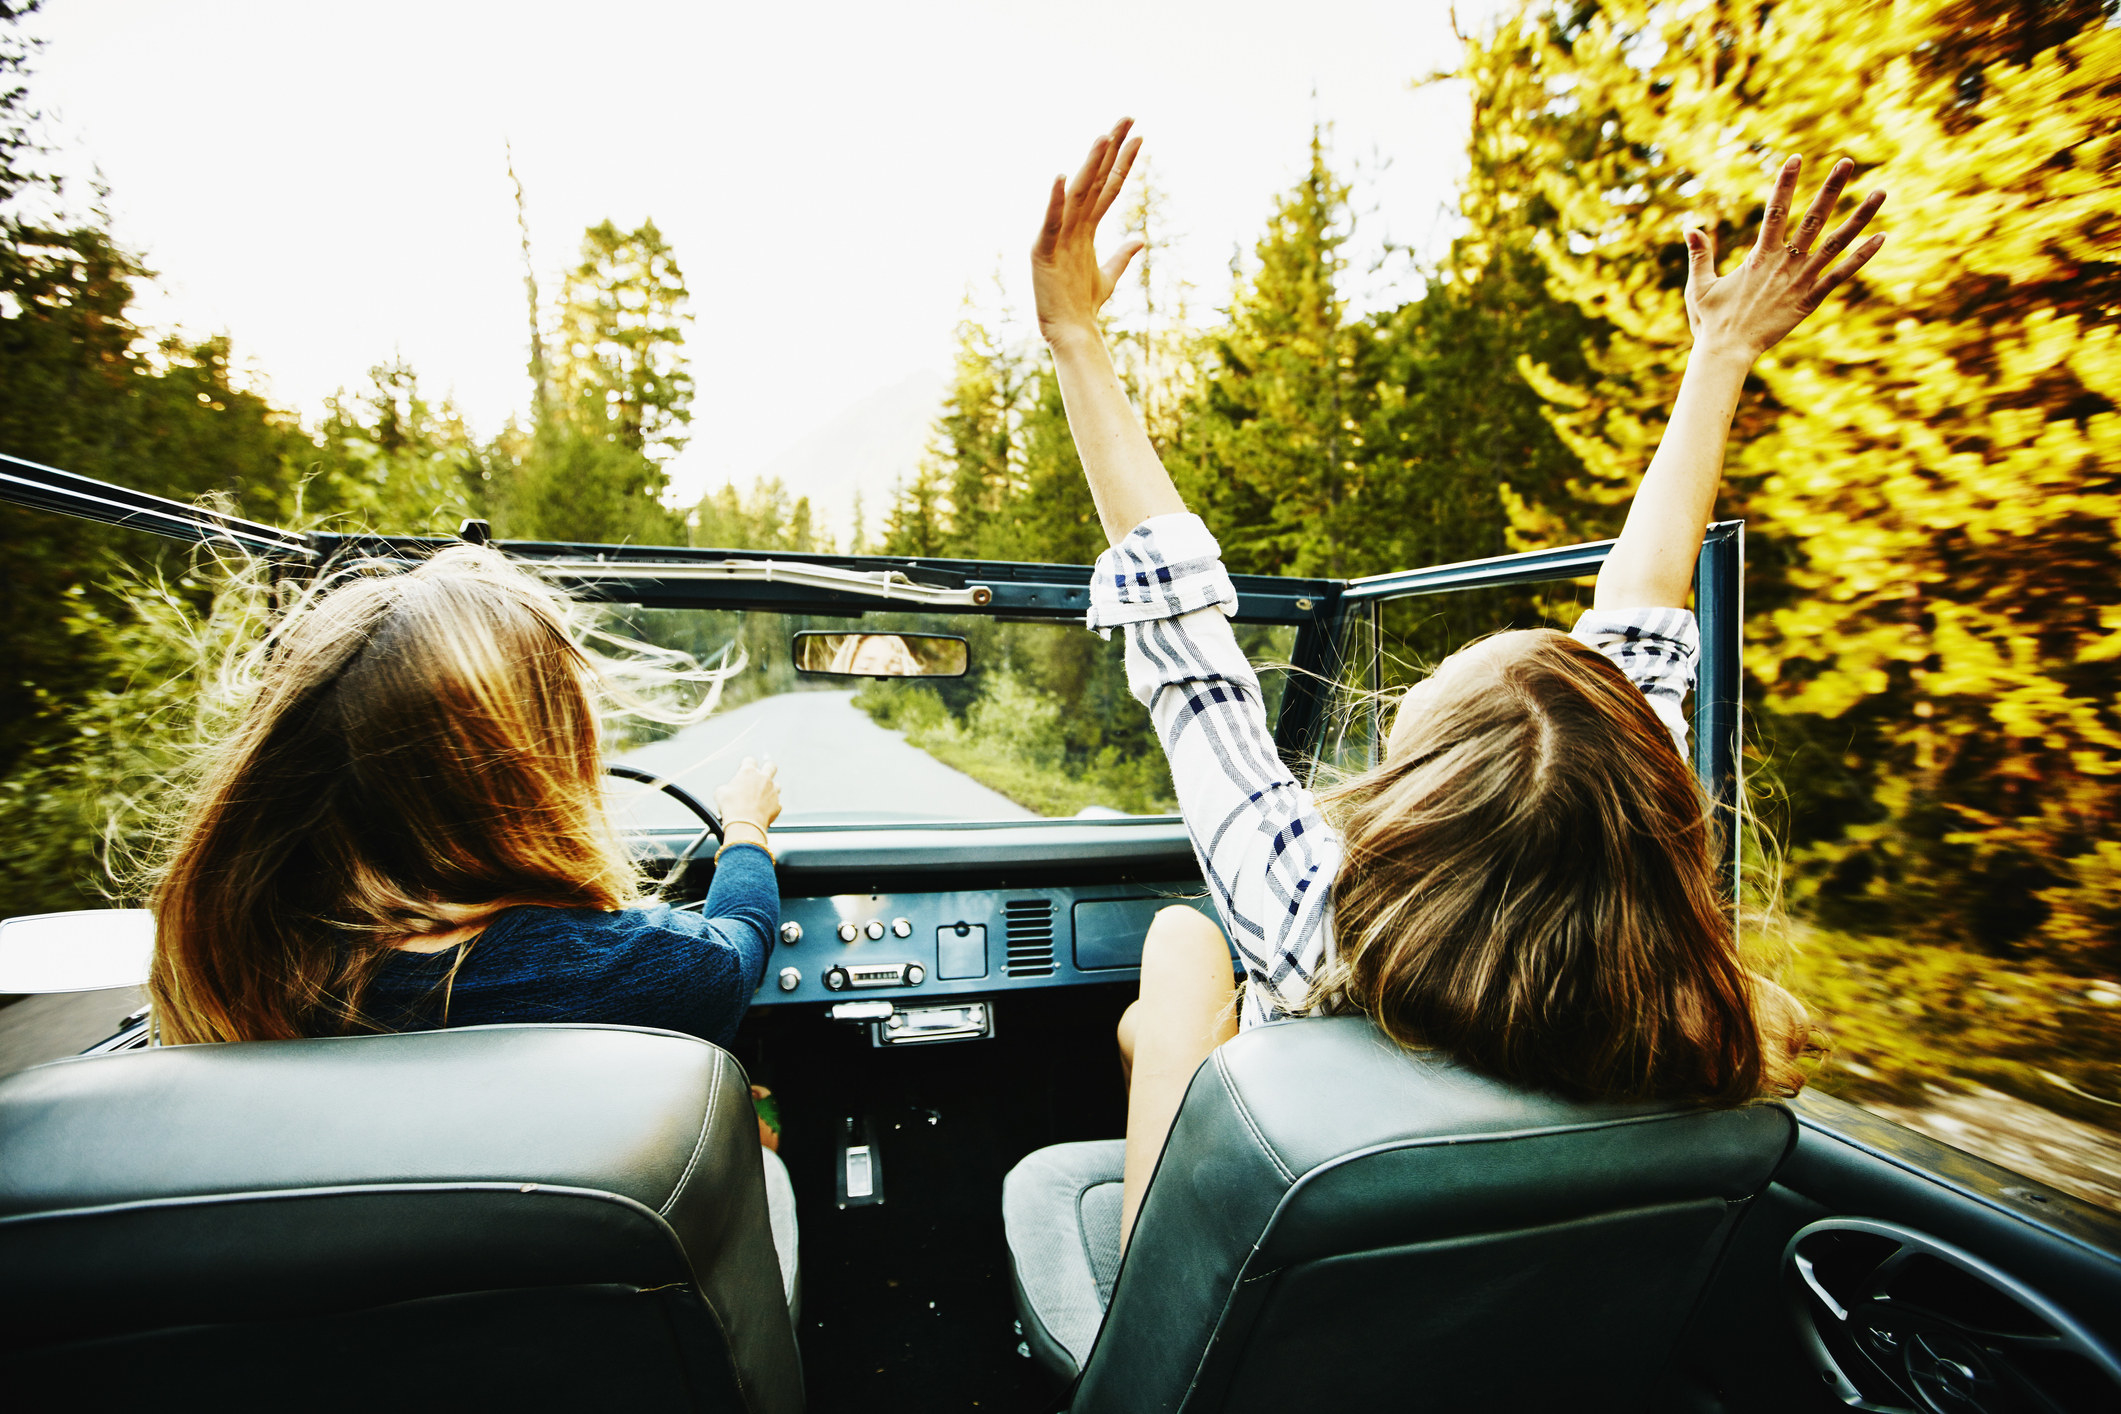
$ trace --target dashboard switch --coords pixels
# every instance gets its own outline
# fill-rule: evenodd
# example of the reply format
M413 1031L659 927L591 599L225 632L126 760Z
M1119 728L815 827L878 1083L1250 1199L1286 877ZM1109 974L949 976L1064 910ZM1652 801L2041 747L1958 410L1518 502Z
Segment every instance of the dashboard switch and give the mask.
M798 968L791 966L780 969L778 976L778 987L783 992L793 992L801 985L802 975Z
M903 939L911 936L913 930L910 920L904 917L898 917L891 921L890 930L894 936Z
M791 920L781 924L779 931L780 940L783 944L792 946L798 944L804 935L801 923Z
M880 940L885 934L885 926L880 920L870 920L863 930L871 940Z
M917 963L908 965L905 976L907 984L917 986L924 982L926 974L924 967Z
M859 938L861 930L857 924L849 921L838 924L837 935L841 942L851 944Z
M849 978L847 973L843 968L834 967L827 970L823 978L824 984L828 990L837 991L845 990L849 984Z

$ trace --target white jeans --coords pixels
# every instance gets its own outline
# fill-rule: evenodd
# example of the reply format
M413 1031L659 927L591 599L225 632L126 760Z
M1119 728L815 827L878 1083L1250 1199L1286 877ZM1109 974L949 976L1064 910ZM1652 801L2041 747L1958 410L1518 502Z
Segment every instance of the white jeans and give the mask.
M776 1152L762 1148L766 1196L771 1232L784 1285L784 1294L793 1320L799 1311L798 1226L795 1197L787 1168Z

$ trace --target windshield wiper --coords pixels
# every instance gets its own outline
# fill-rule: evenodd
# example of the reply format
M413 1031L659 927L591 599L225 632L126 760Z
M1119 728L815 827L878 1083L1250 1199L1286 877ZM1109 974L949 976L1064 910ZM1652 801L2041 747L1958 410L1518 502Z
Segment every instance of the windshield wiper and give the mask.
M884 600L936 607L984 607L994 597L987 586L948 587L922 583L897 570L860 571L824 565L767 559L729 559L709 561L612 561L599 558L519 559L518 563L546 576L581 582L659 580L772 583L851 593Z

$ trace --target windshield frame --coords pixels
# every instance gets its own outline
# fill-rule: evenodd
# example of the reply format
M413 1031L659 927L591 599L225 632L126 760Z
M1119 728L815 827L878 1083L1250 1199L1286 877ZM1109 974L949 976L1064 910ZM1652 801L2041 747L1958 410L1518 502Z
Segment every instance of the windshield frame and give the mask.
M972 591L947 609L953 615L1081 623L1088 611L1092 566L941 558L834 555L557 542L493 541L493 547L534 569L545 565L547 576L587 602L627 603L662 609L703 609L853 616L905 602L882 593L769 578L696 578L697 567L741 562L783 564L871 575L892 571L930 589ZM1332 684L1343 676L1347 612L1341 582L1324 579L1232 574L1239 599L1236 623L1295 627L1288 680L1274 728L1277 750L1301 774L1322 746ZM312 536L330 560L352 555L421 558L455 541L440 538Z
M194 543L227 544L270 561L290 578L313 577L367 558L417 560L457 542L487 544L533 567L545 561L549 576L587 599L671 608L778 609L819 615L854 614L900 598L887 587L901 579L949 596L955 612L1078 622L1088 610L1091 567L1020 562L828 555L567 542L494 541L486 521L466 520L455 537L298 534L0 454L0 500ZM1290 676L1274 728L1277 749L1301 777L1323 749L1331 695L1349 668L1350 629L1358 619L1368 625L1382 600L1489 585L1534 583L1594 574L1614 543L1606 541L1402 571L1355 581L1232 575L1239 598L1238 622L1296 626ZM1703 651L1692 711L1695 770L1722 824L1738 805L1744 557L1743 521L1711 523L1703 537L1693 587ZM773 580L770 567L778 563L880 578L881 583L841 588L832 575L812 576L808 585ZM1736 880L1739 831L1725 827L1719 853L1727 879ZM746 578L700 574L702 566L734 566L747 561ZM1372 632L1364 677L1376 683L1380 646Z

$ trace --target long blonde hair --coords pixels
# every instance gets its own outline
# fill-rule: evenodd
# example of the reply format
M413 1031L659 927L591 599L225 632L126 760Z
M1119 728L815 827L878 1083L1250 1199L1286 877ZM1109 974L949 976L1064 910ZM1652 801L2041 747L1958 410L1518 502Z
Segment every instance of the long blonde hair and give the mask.
M1337 954L1314 982L1314 1003L1353 1005L1408 1047L1439 1047L1500 1078L1581 1097L1732 1103L1801 1086L1792 1037L1775 1034L1774 1003L1742 965L1711 857L1709 808L1701 789L1644 696L1607 657L1558 631L1531 630L1499 635L1427 692L1407 735L1382 764L1326 796L1348 851L1334 893Z
M160 1037L176 1042L286 1038L362 1028L361 996L398 940L451 931L508 904L614 909L640 900L643 883L605 807L594 665L571 632L567 600L490 549L456 545L403 574L353 575L310 592L254 651L256 691L231 734L206 748L191 798L152 897L158 937L149 987Z

